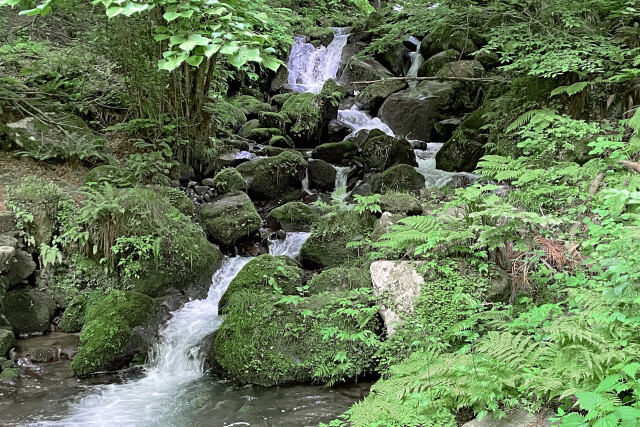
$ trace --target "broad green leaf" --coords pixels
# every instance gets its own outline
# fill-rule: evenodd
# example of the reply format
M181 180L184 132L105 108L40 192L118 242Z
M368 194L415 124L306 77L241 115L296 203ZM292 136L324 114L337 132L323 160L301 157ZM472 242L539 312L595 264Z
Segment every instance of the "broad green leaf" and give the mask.
M615 386L620 382L618 381L622 378L618 375L611 375L602 380L598 386L595 390L595 392L608 392L614 390Z
M203 60L203 56L191 56L185 61L190 65L196 67L200 65Z
M189 40L179 45L180 49L184 50L185 51L191 51L196 46L196 42L191 40Z
M236 54L239 50L240 48L237 42L231 42L224 46L220 49L220 53L224 55L232 55Z
M182 16L181 13L179 13L174 10L172 11L168 11L164 13L163 18L168 22L170 22Z
M214 54L220 50L220 45L218 44L210 44L204 48L204 54L207 58L211 58Z
M170 36L169 34L157 34L155 35L154 36L154 40L157 41L162 41L167 39L171 37Z
M595 408L599 405L603 403L604 400L600 394L592 392L581 392L575 394L578 398L578 403L582 409L589 411Z
M115 7L110 7L106 12L107 17L110 18L114 17L118 15L124 11L124 8L122 7L113 6Z
M267 68L273 71L277 71L282 63L277 57L270 55L264 55L262 58L262 64Z

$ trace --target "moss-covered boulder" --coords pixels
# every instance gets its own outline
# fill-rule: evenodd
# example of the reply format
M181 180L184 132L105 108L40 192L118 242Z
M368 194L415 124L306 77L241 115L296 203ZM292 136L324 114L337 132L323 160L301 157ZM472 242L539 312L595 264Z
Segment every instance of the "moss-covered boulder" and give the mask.
M122 188L135 186L137 184L137 180L134 174L128 170L118 166L110 165L100 165L90 170L85 176L84 180L85 184L96 183L108 183L115 187Z
M33 291L12 291L6 293L3 304L5 317L17 335L37 334L45 332L49 329L50 322L55 312L56 306L52 298L48 295L41 292Z
M224 98L217 98L209 102L205 103L203 109L211 114L214 123L217 128L229 131L238 131L243 124L247 121L247 117L241 107L230 101Z
M152 185L148 187L167 199L171 205L184 215L189 217L194 214L195 207L193 202L184 192L177 188L158 185Z
M257 119L261 112L270 112L274 110L271 105L259 99L249 95L239 95L231 99L231 103L236 107L242 111L249 120Z
M335 267L322 271L321 273L314 275L308 283L309 293L313 295L325 292L350 291L350 290L364 288L371 288L372 284L370 275L368 270L355 267Z
M361 152L361 156L364 160L368 171L382 171L396 164L405 164L417 167L417 163L412 145L405 139L392 137L377 129L370 131L365 140L359 146Z
M287 119L289 130L289 134L295 142L296 146L303 147L316 147L320 142L321 138L327 134L327 126L330 121L337 118L338 106L338 99L332 96L322 94L304 93L295 93L288 97L281 108L281 112Z
M462 60L446 63L436 74L437 77L456 77L467 78L480 77L484 72L484 68L480 62L475 60Z
M148 296L135 292L115 291L96 300L86 308L84 323L80 337L80 346L77 354L69 367L75 375L82 376L101 371L113 371L127 366L136 356L145 357L152 335L145 340L141 329L153 322L155 317L155 305L153 299Z
M332 165L325 161L320 159L311 159L308 163L308 170L309 186L322 192L329 192L334 190L336 181L337 171Z
M63 332L70 333L80 332L84 323L87 302L86 301L87 297L83 295L72 300L63 313L60 324L60 328Z
M59 202L63 196L61 189L55 184L33 176L28 176L17 180L6 188L6 202L17 214L28 235L32 237L34 246L38 248L43 244L49 244L56 230L56 224Z
M332 164L341 165L349 165L357 153L357 145L352 141L347 141L332 143L327 143L317 146L312 152L312 157L315 159L320 159Z
M252 131L256 129L260 128L260 121L257 119L251 119L246 122L246 123L242 125L238 132L238 136L242 137L243 138L248 138L251 132Z
M359 256L356 249L346 247L349 242L361 240L367 238L373 229L374 217L367 215L363 215L351 210L346 210L330 216L325 216L315 223L313 231L311 235L301 248L301 261L304 266L313 268L322 267L332 267L347 263L354 260Z
M487 141L487 134L481 129L487 122L484 116L491 104L485 104L480 108L465 117L454 133L441 148L436 155L436 167L441 170L453 172L473 172L475 169L479 160L484 154L484 145Z
M305 33L310 41L319 40L322 45L327 46L330 44L334 37L334 30L329 27L322 27L312 26L314 27L309 27L305 29Z
M377 61L371 58L362 58L355 56L349 60L342 74L341 80L351 82L369 81L386 79L387 78L393 77L393 74L381 64Z
M216 242L226 246L234 245L238 240L251 234L259 229L261 224L261 218L247 194L240 191L234 191L226 194L213 202L202 204L199 209L200 220L208 236Z
M225 313L227 309L224 309L232 295L242 290L254 293L267 290L269 292L281 292L286 295L292 295L297 293L296 288L302 285L303 279L303 271L299 266L297 262L286 256L273 256L268 254L264 254L254 258L245 265L230 283L225 293L220 300L219 305L221 313Z
M238 291L230 298L225 319L216 336L213 348L209 355L209 360L213 359L236 381L270 386L282 384L307 383L331 383L349 380L372 371L374 365L373 358L379 343L376 333L379 327L378 317L369 307L370 302L367 296L355 291L351 292L324 293L306 298L296 298L296 304L279 303L282 296L268 292L257 293ZM349 308L363 315L356 318L348 315ZM364 339L338 339L337 336L358 336Z
M372 116L376 116L385 99L392 95L392 94L408 87L407 81L397 80L387 80L374 83L369 85L356 96L355 101L356 104L359 108L368 110Z
M425 187L425 178L415 168L405 164L398 164L384 171L376 177L373 183L373 191L377 193L383 193L387 191L395 191L418 192Z
M234 168L224 168L215 175L213 179L214 187L220 195L236 191L247 191L247 184L241 174Z
M259 115L260 124L262 128L276 128L282 130L285 128L286 118L283 113L269 112L261 112Z
M392 191L388 191L381 196L380 203L382 210L393 214L416 215L422 214L423 209L420 200L413 194L405 192Z
M418 71L418 77L433 77L448 63L456 61L460 58L460 52L453 49L451 49L438 53L431 57L426 60L420 67Z
M302 180L304 179L307 163L300 154L290 151L284 151L276 156L254 160L249 162L245 162L237 167L238 172L243 176L248 185L248 191L251 197L260 200L265 200L276 199L292 191L302 189Z
M312 225L320 216L317 210L310 206L300 202L290 202L272 210L269 214L267 218L270 222L274 222L285 231L309 231Z
M5 357L8 353L11 348L15 345L15 338L14 334L11 330L7 329L0 328L0 357Z
M294 148L294 144L292 139L287 135L273 135L268 142L269 146L286 149L289 148Z
M247 138L253 141L262 144L266 144L274 136L282 136L283 132L277 128L267 128L259 127L252 130L248 133Z

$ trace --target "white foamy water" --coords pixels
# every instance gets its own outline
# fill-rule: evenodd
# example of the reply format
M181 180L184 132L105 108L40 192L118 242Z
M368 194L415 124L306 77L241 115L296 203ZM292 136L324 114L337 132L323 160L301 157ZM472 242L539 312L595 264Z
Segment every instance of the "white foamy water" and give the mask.
M351 135L355 135L359 131L363 129L369 130L378 129L391 136L395 136L390 127L377 117L373 118L364 112L358 109L359 108L355 105L348 110L338 110L338 119L350 127L353 131Z
M424 63L424 59L420 51L420 41L414 37L409 37L409 41L415 45L415 51L409 53L411 60L411 65L407 73L407 77L417 77L420 66ZM418 84L415 80L408 83L410 87L414 87Z
M340 198L344 200L351 194L347 190L348 176L351 171L354 167L346 166L334 166L336 173L336 177L333 195L341 194Z
M95 387L95 392L84 398L71 408L71 415L60 421L48 423L39 423L39 425L88 426L141 426L176 425L172 420L180 419L185 416L181 412L190 406L181 401L182 395L188 391L189 385L204 377L204 355L200 348L203 340L217 330L224 318L218 314L218 303L230 283L238 273L252 258L248 257L226 258L221 268L214 274L206 299L190 301L174 313L154 345L145 368L144 377L121 384L112 384ZM308 237L310 233L289 233L284 241L274 242L270 252L275 255L298 256L301 246Z
M437 169L435 156L443 145L442 143L428 143L426 150L414 150L418 166L416 170L425 177L425 188L439 188L445 186L455 178L453 177L462 176L467 177L471 183L478 177L475 175L464 172L449 172Z
M343 50L347 43L348 35L345 28L334 28L335 34L333 41L327 47L323 46L316 48L311 44L306 42L306 37L296 37L294 41L287 65L289 72L288 79L288 83L292 90L299 92L311 92L316 93L320 92L325 81L329 79L336 78Z
M274 240L270 242L269 249L269 254L276 256L284 255L292 258L296 258L299 256L301 248L304 243L309 237L311 233L303 232L292 232L287 234L285 240Z

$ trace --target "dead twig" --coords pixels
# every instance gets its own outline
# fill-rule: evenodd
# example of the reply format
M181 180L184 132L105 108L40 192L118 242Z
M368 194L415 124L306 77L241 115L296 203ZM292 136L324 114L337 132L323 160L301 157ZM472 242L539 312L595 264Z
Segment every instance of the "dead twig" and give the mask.
M640 164L639 162L635 162L624 160L622 160L618 163L630 170L633 171L640 173Z

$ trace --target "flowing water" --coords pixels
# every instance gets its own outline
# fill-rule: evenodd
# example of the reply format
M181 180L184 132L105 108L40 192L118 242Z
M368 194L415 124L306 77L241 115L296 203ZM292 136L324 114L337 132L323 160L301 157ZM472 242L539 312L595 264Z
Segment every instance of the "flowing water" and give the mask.
M416 38L410 35L409 40L415 47L415 51L409 53L411 60L411 65L407 73L407 77L417 77L418 73L420 67L425 60L420 52L420 41ZM408 83L410 87L414 87L418 84L415 80Z
M362 111L355 105L347 110L338 110L338 119L353 129L351 136L355 135L359 131L363 129L368 130L377 129L381 130L390 136L394 136L394 134L390 127L377 117L373 118L366 113Z
M307 386L281 388L241 387L224 380L212 381L205 372L201 344L221 325L223 318L218 313L218 302L235 276L251 258L247 257L226 258L221 268L214 274L206 299L190 301L173 314L150 353L149 360L141 377L120 383L96 384L96 380L75 380L68 375L68 366L62 362L44 366L39 374L49 374L41 379L25 379L24 389L12 392L9 398L16 401L0 402L0 425L127 426L163 426L186 425L221 426L230 425L312 425L332 419L365 394L368 383L333 390ZM289 233L284 240L271 241L270 254L296 257L310 233ZM31 396L28 407L21 407L17 402L25 402L20 393ZM75 400L72 404L52 394Z
M344 200L348 197L350 193L347 189L348 180L348 176L351 171L354 167L346 166L334 166L336 173L336 177L333 195L333 197L338 197L342 200Z
M311 92L316 93L320 92L325 81L329 79L336 78L343 50L347 43L348 36L347 29L341 28L334 28L335 35L332 41L327 47L323 46L316 48L311 44L306 42L306 37L297 37L295 38L287 65L289 72L288 83L292 90L299 92Z

